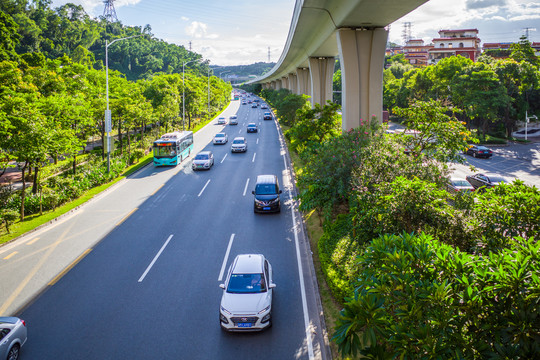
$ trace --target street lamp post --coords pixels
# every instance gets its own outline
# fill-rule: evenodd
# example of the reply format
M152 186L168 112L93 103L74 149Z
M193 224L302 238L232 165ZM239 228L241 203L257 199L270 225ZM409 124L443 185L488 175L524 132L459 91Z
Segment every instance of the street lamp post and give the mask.
M182 109L182 129L184 132L185 128L185 81L185 65L189 64L189 63L197 61L201 61L203 59L197 59L193 60L186 62L185 61L182 65L183 72L182 70L182 85L183 90L182 101L183 108Z
M528 114L526 110L526 114L525 131L525 140L527 140L527 136L528 128L529 119L538 119L536 115L528 116Z
M109 92L108 69L108 47L115 43L115 42L132 38L141 36L143 35L135 35L133 36L116 39L109 43L106 38L105 53L106 57L105 61L106 67L106 100L105 123L105 131L107 134L107 173L110 173L110 152L111 148L110 143L110 133L112 129L111 118L111 112L109 106Z
M210 72L211 70L213 74L213 69L208 68L208 112L210 118Z

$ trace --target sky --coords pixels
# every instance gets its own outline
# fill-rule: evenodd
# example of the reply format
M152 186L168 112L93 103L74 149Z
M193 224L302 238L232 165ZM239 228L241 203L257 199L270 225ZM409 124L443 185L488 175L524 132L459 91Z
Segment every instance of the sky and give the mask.
M155 37L170 43L181 45L200 54L213 65L244 65L261 62L274 62L279 59L286 41L296 0L113 0L117 18L125 25L142 27L149 24ZM540 42L540 2L536 0L431 0L390 25L389 41L403 45L403 31L405 22L411 22L411 38L422 39L427 43L438 37L438 31L444 29L478 29L481 42L517 42L529 27L529 40ZM52 7L57 7L67 3L82 5L87 13L94 18L103 15L105 6L103 0L52 0Z

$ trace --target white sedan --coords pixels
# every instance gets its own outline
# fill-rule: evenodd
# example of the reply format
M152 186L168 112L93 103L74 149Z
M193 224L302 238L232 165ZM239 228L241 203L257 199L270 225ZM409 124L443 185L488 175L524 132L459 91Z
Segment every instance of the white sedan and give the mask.
M227 123L227 121L225 117L219 117L217 121L217 124L220 125L226 125Z
M213 144L217 145L218 144L226 144L228 141L228 137L226 133L221 132L216 134L213 139Z
M223 329L229 331L259 331L271 326L272 300L273 289L277 286L273 283L272 271L272 267L266 258L260 254L243 254L237 256L234 260L228 271L225 283L220 285L223 291L220 307L220 324Z

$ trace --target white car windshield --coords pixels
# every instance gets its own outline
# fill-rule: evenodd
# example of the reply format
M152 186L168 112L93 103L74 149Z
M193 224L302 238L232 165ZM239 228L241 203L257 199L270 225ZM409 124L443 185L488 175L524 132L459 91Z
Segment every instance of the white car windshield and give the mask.
M229 293L260 293L266 291L266 285L265 280L263 274L232 274L229 280L227 291Z
M206 160L208 159L208 155L204 154L198 154L195 158L195 160Z
M244 141L242 140L235 140L234 139L233 144L244 144Z

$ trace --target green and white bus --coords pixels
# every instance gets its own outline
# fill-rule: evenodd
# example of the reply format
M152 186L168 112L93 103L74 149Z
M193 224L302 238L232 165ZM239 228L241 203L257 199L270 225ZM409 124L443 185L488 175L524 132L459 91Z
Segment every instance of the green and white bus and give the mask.
M188 157L193 149L193 131L182 131L180 132L173 132L162 135L160 139L154 141L153 145L154 165L157 166L176 166L187 157Z

